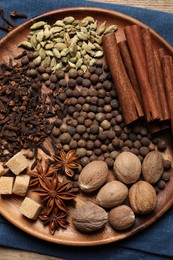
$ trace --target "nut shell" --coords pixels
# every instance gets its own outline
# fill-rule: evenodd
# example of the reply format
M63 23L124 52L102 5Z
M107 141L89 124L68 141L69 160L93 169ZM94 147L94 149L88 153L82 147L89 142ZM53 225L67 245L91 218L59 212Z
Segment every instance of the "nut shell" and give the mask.
M144 160L142 164L142 172L144 180L152 184L158 182L162 175L164 167L164 163L162 155L158 152L157 151L153 151L149 153L148 153Z
M104 209L93 203L89 202L89 203L83 205L78 208L76 208L74 212L73 211L72 220L74 225L79 231L84 232L91 232L96 231L104 227L108 220L108 214Z
M129 206L125 205L121 205L117 207L112 209L111 210L108 214L108 218L109 222L114 229L122 231L125 230L129 229L134 224L135 220L135 215L131 208Z
M103 161L92 161L83 168L79 176L78 183L79 186L81 190L87 193L93 192L94 191L101 187L105 182L107 178L108 174L108 168L107 164Z
M104 208L111 208L119 205L124 202L124 201L128 195L128 189L126 185L119 181L115 180L116 181L112 181L104 185L99 191L96 197L96 201L98 205Z
M156 192L152 185L145 181L138 181L138 182L132 185L129 191L129 199L130 205L132 209L135 213L142 214L147 214L154 210L154 209L156 206L157 201Z
M126 184L131 184L135 183L139 179L141 172L141 163L139 158L134 154L130 152L121 152L117 157L114 163L114 173L117 179Z

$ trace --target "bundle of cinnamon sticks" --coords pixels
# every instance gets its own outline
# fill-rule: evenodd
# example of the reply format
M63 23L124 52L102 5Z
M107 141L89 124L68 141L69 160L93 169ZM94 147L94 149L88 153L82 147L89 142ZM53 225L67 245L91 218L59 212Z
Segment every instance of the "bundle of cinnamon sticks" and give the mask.
M107 61L120 102L124 119L126 124L129 124L144 116L149 127L152 133L157 132L166 128L171 127L173 133L173 60L172 56L168 55L163 48L157 50L153 42L151 33L149 28L142 28L138 25L124 27L124 32L127 39L118 43L117 42L115 33L110 33L103 36L103 47Z

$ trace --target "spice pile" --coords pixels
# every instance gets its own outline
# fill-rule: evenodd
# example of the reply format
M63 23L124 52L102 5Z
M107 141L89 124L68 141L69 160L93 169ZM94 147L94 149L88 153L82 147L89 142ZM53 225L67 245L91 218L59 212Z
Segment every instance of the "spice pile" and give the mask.
M33 54L24 52L21 61L21 65L7 66L5 65L1 67L1 77L0 81L1 87L0 93L1 119L0 125L1 129L0 139L1 141L1 156L0 161L8 160L13 154L23 149L29 148L32 152L36 160L39 147L49 156L51 152L44 146L44 141L47 137L51 137L51 143L54 149L54 154L59 154L59 149L63 149L66 153L72 149L76 149L76 153L80 156L80 162L83 167L91 161L97 159L104 160L108 163L109 167L113 167L113 162L119 152L124 151L131 151L140 157L142 161L149 151L154 150L156 144L158 149L162 151L166 149L166 144L164 140L160 138L153 138L146 127L144 122L130 126L125 125L118 98L107 67L102 61L97 61L94 66L90 66L86 72L82 70L70 69L67 74L61 69L54 73L50 67L44 67L33 62Z
M15 28L16 26L13 21L12 18L13 19L19 18L27 18L27 15L23 13L17 13L16 11L12 11L10 12L10 16L12 19L11 19L8 18L5 14L4 10L2 6L0 6L0 17L2 21L2 24L0 24L0 30L7 31L5 32L9 32Z
M33 24L27 39L18 46L23 50L14 60L0 66L0 160L2 164L0 168L0 184L0 192L2 196L7 194L25 196L20 208L20 212L29 219L40 219L45 225L49 225L49 230L52 235L60 228L66 228L68 224L68 215L70 206L74 206L76 195L79 191L87 200L87 194L95 193L95 204L78 207L72 217L73 224L82 232L94 231L103 227L109 219L110 224L116 229L123 230L130 228L134 223L136 214L147 214L154 210L157 202L156 193L165 186L170 177L171 162L160 155L168 148L165 140L159 137L154 137L151 133L151 124L146 123L143 117L144 113L139 101L140 97L135 88L133 90L122 65L119 49L117 48L118 61L116 69L112 64L109 52L105 46L109 45L108 39L113 37L118 26L112 25L106 28L106 21L98 26L93 17L86 17L81 20L76 20L71 16L55 22L52 26L43 21ZM126 215L131 216L126 223L121 223L122 227L117 226L117 209L123 220ZM28 189L39 196L39 200L34 202L27 194ZM109 181L109 170L113 171L115 180ZM142 210L146 204L152 206L147 210ZM107 56L102 58L104 52ZM133 98L128 98L131 93ZM135 104L135 108L130 106Z
M35 58L34 61L37 65L41 65L46 67L50 66L53 71L57 71L59 68L63 68L63 70L67 71L71 68L79 69L80 68L85 71L86 71L89 65L93 65L96 61L97 58L103 57L103 52L101 44L102 38L102 34L106 34L117 30L117 25L112 25L106 29L106 22L103 22L98 28L97 23L93 17L88 16L80 20L75 20L75 18L71 16L65 18L62 20L58 20L51 26L45 22L41 21L36 23L31 26L31 31L28 36L28 41L23 42L18 46L33 50Z

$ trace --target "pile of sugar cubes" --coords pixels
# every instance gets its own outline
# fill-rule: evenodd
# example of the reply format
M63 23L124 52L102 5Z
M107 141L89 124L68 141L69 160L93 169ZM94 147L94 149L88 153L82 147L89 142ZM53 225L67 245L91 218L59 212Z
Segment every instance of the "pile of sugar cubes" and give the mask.
M6 165L14 175L14 177L12 176L5 176L5 168L2 166L0 166L0 194L3 195L10 195L14 194L20 196L25 196L27 192L29 186L30 176L23 172L27 169L29 165L28 161L22 153L23 152L19 152L13 156L6 164ZM27 218L35 220L38 216L41 210L42 206L38 203L32 199L28 197L25 197L19 209L22 215L23 214Z

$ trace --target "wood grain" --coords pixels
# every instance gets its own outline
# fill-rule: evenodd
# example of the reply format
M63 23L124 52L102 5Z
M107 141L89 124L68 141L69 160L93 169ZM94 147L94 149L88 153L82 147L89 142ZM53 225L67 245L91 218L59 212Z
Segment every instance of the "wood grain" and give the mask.
M104 2L113 3L138 7L150 9L163 11L171 13L173 13L173 1L171 0L159 0L155 1L151 0L105 0L101 2ZM27 260L31 259L36 260L34 259L40 260L44 260L48 259L53 260L55 259L60 260L61 258L38 254L33 253L20 250L5 248L7 247L0 247L0 253L1 259L6 260L11 260L15 259L22 260ZM99 0L94 0L97 1L99 2Z
M4 247L0 247L0 259L5 260L31 260L29 259L36 260L62 260L62 258L53 257L51 256L38 254L25 251L13 249L6 248Z
M157 10L163 11L164 12L173 13L173 1L171 0L159 0L155 1L151 0L100 0L94 0L97 2L113 3L116 4L129 6L133 6L143 8ZM89 0L91 1L93 0Z

